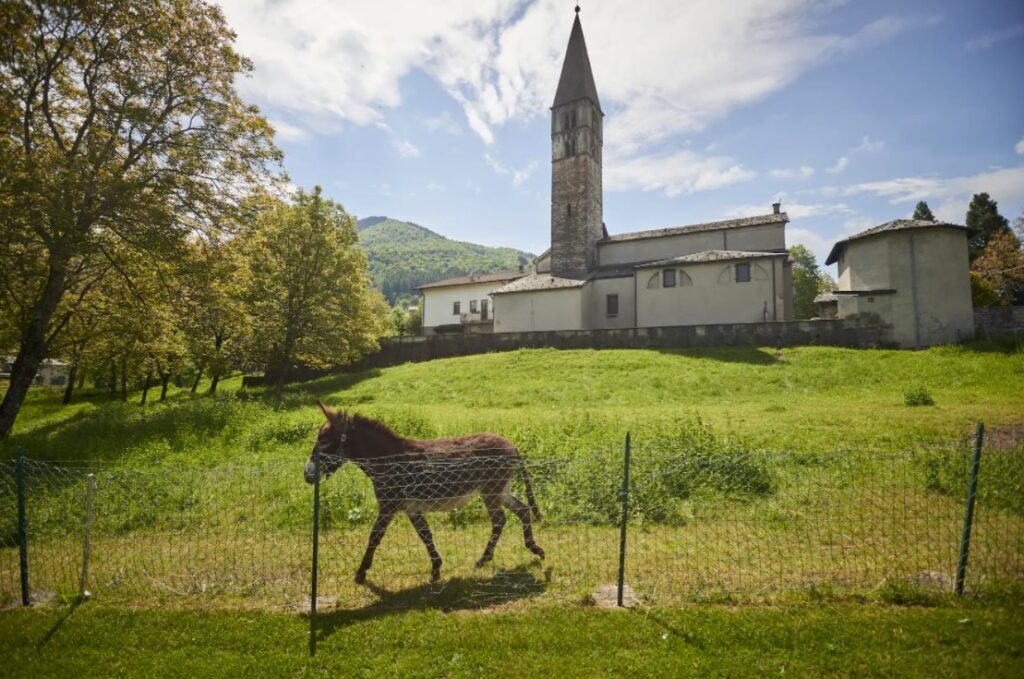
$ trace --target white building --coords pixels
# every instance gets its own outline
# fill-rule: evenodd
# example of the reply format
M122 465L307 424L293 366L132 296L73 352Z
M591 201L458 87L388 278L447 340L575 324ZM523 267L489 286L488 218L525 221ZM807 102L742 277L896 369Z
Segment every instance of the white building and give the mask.
M838 263L839 277L837 295L839 318L872 315L892 327L892 340L902 347L918 347L962 341L973 337L974 321L970 282L967 234L964 226L926 220L893 220L835 243L825 264Z
M417 287L423 296L423 334L430 335L439 331L493 332L493 304L491 292L507 283L524 276L524 272L505 272L501 273L479 274L447 279Z

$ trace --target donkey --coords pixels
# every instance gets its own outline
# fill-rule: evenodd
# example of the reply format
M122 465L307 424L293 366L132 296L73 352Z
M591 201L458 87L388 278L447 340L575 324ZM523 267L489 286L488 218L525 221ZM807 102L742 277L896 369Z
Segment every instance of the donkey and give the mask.
M307 484L316 482L315 456L319 451L321 476L328 478L349 460L371 479L378 506L378 515L370 533L367 547L354 581L362 585L372 564L375 552L394 516L400 512L405 512L426 548L431 561L431 583L439 580L442 563L424 513L434 511L445 511L462 507L478 494L482 497L492 525L491 535L476 566L481 567L490 561L506 521L504 507L510 508L522 523L525 547L542 560L546 554L533 538L530 510L539 522L541 516L524 463L517 449L509 440L491 433L479 433L461 437L431 440L405 439L380 422L359 415L331 409L318 400L318 404L327 420L320 429L304 474ZM529 507L510 492L510 484L516 470L522 475Z

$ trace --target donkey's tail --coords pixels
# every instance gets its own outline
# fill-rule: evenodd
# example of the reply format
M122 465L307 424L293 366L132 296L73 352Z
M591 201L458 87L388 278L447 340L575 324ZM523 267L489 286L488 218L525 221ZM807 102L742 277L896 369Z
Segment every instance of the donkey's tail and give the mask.
M519 460L519 469L521 473L525 488L528 504L537 521L542 521L542 515L534 495L529 475L526 468L525 462L521 457Z

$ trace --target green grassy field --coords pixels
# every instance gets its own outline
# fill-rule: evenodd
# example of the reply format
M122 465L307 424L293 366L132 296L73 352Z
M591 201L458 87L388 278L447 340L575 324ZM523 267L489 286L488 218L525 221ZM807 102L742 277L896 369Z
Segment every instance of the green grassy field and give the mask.
M520 612L427 609L328 615L321 621L315 658L308 658L308 620L296 615L225 611L191 612L146 609L128 610L86 604L78 608L0 612L3 674L10 677L209 676L278 677L282 676L427 677L799 676L1016 677L1024 660L1024 616L1020 608L966 606L938 608L861 605L735 608L714 606L636 611L603 611L583 608Z
M92 393L65 409L54 390L33 390L11 438L0 444L0 459L23 447L33 460L67 461L34 467L39 501L31 504L33 588L41 600L70 601L81 557L80 527L84 481L74 464L96 471L99 488L92 579L99 600L82 606L0 613L0 632L23 674L90 674L83 664L135 672L219 674L219 667L261 674L241 649L272 634L288 640L265 647L265 674L335 672L356 666L390 674L470 676L495 666L499 675L519 674L515 649L539 663L541 674L615 675L650 662L651 673L762 674L767 671L811 675L968 673L1008 676L1020 649L1020 584L1024 568L1024 449L1008 432L1024 420L1024 351L981 345L909 352L811 347L775 351L750 348L683 351L520 351L407 365L293 385L280 396L224 382L216 399L173 390L167 403L123 404ZM367 589L350 582L373 512L372 492L357 471L349 469L324 485L321 581L330 628L320 660L303 660L302 593L307 585L310 490L299 475L321 419L314 398L384 420L404 435L423 438L490 430L511 437L534 466L534 479L547 519L537 530L550 558L538 563L522 549L516 521L510 521L492 569L471 569L488 531L480 505L431 519L446 566L442 589L426 588L426 556L407 522L398 521L381 548ZM594 586L615 580L622 439L629 430L635 445L628 579L641 598L643 613L611 614L588 608ZM985 457L968 589L976 602L965 607L949 597L966 485L967 438L978 419L996 433ZM12 495L2 495L5 509L0 527L0 588L11 604L17 587ZM907 407L904 395L923 388L936 405ZM123 630L129 621L156 638L141 645ZM660 645L681 629L697 630L678 649ZM344 663L353 646L379 636L381 642ZM118 658L121 642L141 652ZM703 601L719 605L664 609ZM929 604L934 608L898 607L893 603ZM396 614L386 604L415 609Z

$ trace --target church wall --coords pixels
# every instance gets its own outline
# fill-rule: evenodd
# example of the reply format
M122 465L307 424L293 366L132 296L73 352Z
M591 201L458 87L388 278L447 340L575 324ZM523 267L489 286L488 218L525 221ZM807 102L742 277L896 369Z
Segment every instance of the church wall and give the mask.
M747 282L736 282L735 275L737 261L692 264L677 268L677 287L648 287L653 276L661 277L662 268L637 269L637 327L734 323L753 323L773 320L773 305L779 320L784 319L784 302L783 275L778 263L783 257L748 260L751 266L751 280ZM772 264L776 267L773 297Z
M781 223L707 231L700 231L682 234L633 240L608 242L598 245L600 265L634 263L676 257L709 250L735 250L760 252L769 251L781 251L785 249L785 225Z
M507 293L494 296L494 309L495 317L494 332L517 332L582 329L582 287L531 292Z
M635 280L633 276L619 278L596 279L588 282L584 289L584 306L583 327L595 329L622 328L632 328L635 320ZM608 295L618 295L618 313L613 317L609 317L607 311Z

